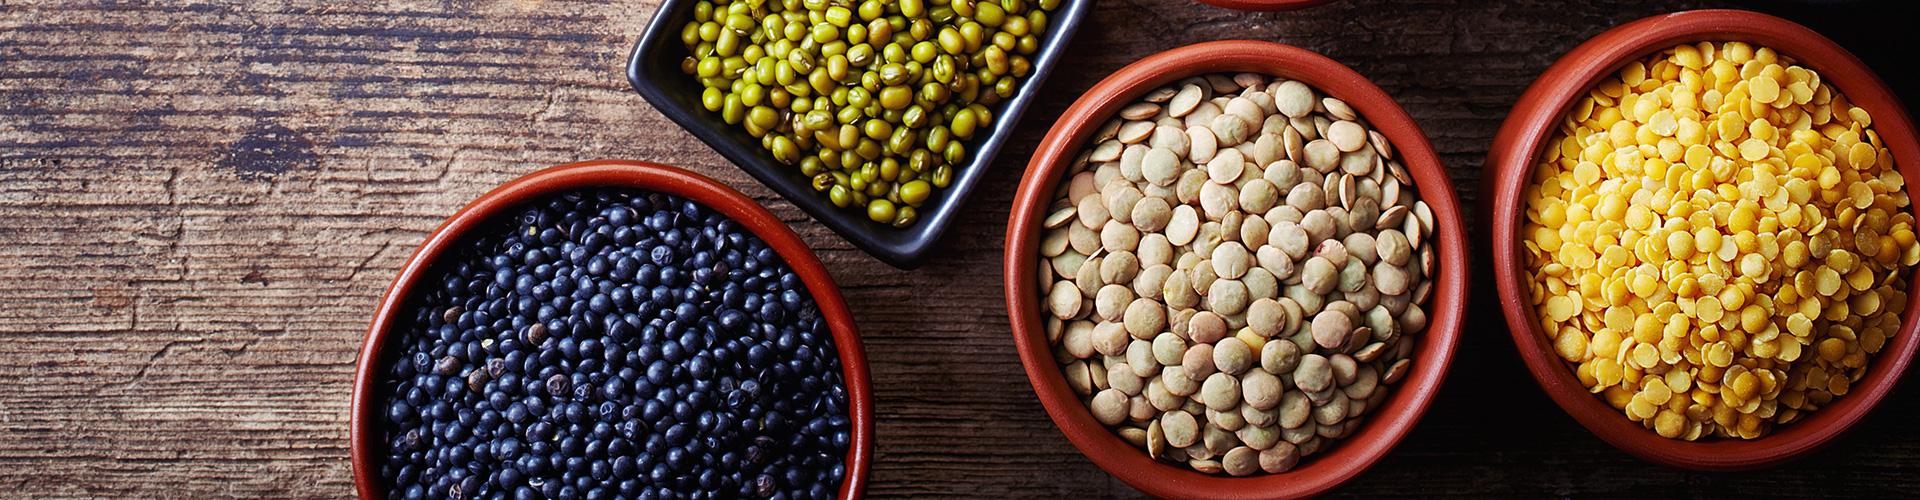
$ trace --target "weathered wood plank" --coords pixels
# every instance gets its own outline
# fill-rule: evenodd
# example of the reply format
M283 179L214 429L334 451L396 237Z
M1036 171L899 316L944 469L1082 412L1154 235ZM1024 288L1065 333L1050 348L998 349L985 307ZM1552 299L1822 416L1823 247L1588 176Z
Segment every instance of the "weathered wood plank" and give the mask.
M998 278L1005 213L1028 152L1058 114L1101 76L1143 55L1192 42L1229 38L1273 39L1322 51L1376 80L1419 120L1441 152L1470 207L1486 146L1511 102L1540 71L1576 43L1619 22L1703 2L1349 1L1297 13L1248 15L1174 0L1102 1L1033 110L928 266L915 272L897 272L855 250L664 119L628 89L619 68L656 2L443 0L360 4L285 0L204 3L0 0L0 280L0 487L47 496L345 496L352 476L346 461L346 406L354 355L372 305L413 247L447 214L492 186L545 165L590 158L640 158L681 165L741 188L795 227L837 274L866 334L880 416L875 496L1133 496L1132 490L1079 457L1037 406L1010 343ZM1469 332L1452 376L1430 415L1400 448L1344 492L1360 495L1902 494L1920 485L1920 439L1899 421L1920 404L1911 386L1836 447L1784 470L1730 475L1679 473L1638 462L1592 438L1537 392L1497 328ZM1847 32L1857 45L1894 53L1915 48L1912 39ZM1481 295L1475 314L1494 321L1491 299ZM1881 68L1894 83L1913 82L1910 71Z

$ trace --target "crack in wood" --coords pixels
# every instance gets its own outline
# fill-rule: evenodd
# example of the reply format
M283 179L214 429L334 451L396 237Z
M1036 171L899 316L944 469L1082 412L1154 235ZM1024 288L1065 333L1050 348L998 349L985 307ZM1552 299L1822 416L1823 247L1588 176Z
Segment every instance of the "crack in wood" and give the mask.
M353 281L357 279L360 273L364 271L370 264L373 261L390 248L394 246L394 242L389 240L382 243L377 250L361 260L354 265L343 279L345 281Z
M237 358L247 352L247 350L256 344L267 339L279 337L287 333L287 329L279 329L277 330L259 330L254 337L246 340L236 347L231 348L221 347L220 350L230 358Z
M473 149L465 145L455 147L439 165L439 169L430 183L436 186L444 186L446 182L450 177L454 165L459 159L461 154Z
M206 342L205 337L189 339L171 340L162 345L162 347L150 355L145 363L136 370L132 377L123 382L97 387L90 392L96 395L107 389L125 389L133 387L144 381L150 369L177 347L200 344Z
M140 306L139 301L135 301L128 306L128 321L129 327L128 331L139 331L140 327Z
M270 285L270 281L265 276L261 269L256 267L252 269L245 275L240 278L239 282L243 284L257 284L265 287Z
M562 87L555 87L544 90L544 101L541 107L534 112L527 115L527 119L535 123L542 123L548 120L553 109L558 95L565 89Z

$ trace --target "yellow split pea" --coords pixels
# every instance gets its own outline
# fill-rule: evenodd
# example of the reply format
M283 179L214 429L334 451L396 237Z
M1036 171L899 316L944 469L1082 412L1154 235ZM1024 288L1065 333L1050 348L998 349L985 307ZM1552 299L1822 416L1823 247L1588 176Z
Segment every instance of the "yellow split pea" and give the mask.
M1739 42L1701 43L1674 47L1628 66L1590 91L1563 120L1524 194L1527 205L1523 234L1533 303L1557 353L1571 364L1581 382L1633 420L1665 437L1692 440L1705 436L1757 438L1842 396L1864 373L1869 360L1900 327L1908 270L1920 257L1904 181L1865 110L1854 106L1815 73L1770 49Z

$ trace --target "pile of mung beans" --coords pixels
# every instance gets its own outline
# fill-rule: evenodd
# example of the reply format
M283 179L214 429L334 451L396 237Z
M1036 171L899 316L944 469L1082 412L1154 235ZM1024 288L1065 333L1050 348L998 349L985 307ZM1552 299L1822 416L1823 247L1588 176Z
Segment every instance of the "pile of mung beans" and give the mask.
M1156 459L1183 464L1197 471L1238 476L1282 472L1360 427L1362 416L1386 400L1386 387L1408 374L1414 338L1428 323L1421 305L1432 291L1434 218L1387 142L1342 100L1323 96L1302 82L1255 74L1215 75L1186 79L1149 93L1103 126L1074 162L1045 221L1037 281L1047 314L1045 330L1069 386L1083 398L1095 418Z
M1843 396L1901 325L1909 268L1920 261L1904 180L1864 109L1854 106L1815 72L1766 47L1740 42L1682 44L1632 63L1598 85L1572 109L1548 145L1528 187L1523 237L1532 302L1556 353L1572 365L1579 381L1634 421L1669 439L1758 438Z
M1013 96L1021 78L1028 76L1051 12L1061 0L862 0L704 0L695 5L693 19L684 26L680 37L691 55L682 62L682 70L700 80L703 107L753 135L779 163L796 166L836 207L862 209L873 222L907 228L919 219L918 210L936 190L948 187L967 156L966 142L989 128L995 116L990 107Z

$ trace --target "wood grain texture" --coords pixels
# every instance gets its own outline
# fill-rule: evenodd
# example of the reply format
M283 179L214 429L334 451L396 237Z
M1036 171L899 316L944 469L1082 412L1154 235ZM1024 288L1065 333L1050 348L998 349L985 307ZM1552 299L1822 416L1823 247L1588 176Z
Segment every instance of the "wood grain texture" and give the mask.
M873 496L1138 496L1080 456L1053 427L1033 397L1010 341L999 281L1001 237L1014 186L1037 139L1069 102L1107 73L1146 54L1198 41L1231 38L1270 39L1318 50L1374 79L1418 120L1441 152L1467 206L1474 206L1484 151L1514 97L1561 53L1612 25L1654 13L1698 6L1701 2L1352 0L1296 13L1247 14L1175 0L1105 0L1083 26L1062 66L944 242L922 270L901 273L859 252L681 131L631 92L618 69L656 3L543 0L161 2L0 0L0 465L0 486L15 494L73 497L339 497L351 494L346 445L347 401L355 354L373 305L413 247L448 213L498 183L546 165L593 158L637 158L679 165L713 176L759 199L800 232L834 271L865 333L879 416ZM1695 474L1644 464L1594 439L1539 393L1516 359L1488 294L1474 297L1475 320L1440 399L1410 438L1341 494L1553 496L1578 495L1910 495L1920 484L1920 439L1905 419L1920 408L1920 395L1910 383L1836 446L1785 468L1744 474ZM1879 35L1846 30L1842 40L1891 55L1876 62L1911 103L1920 101L1910 70L1912 7L1894 6ZM1844 10L1783 8L1820 20Z

